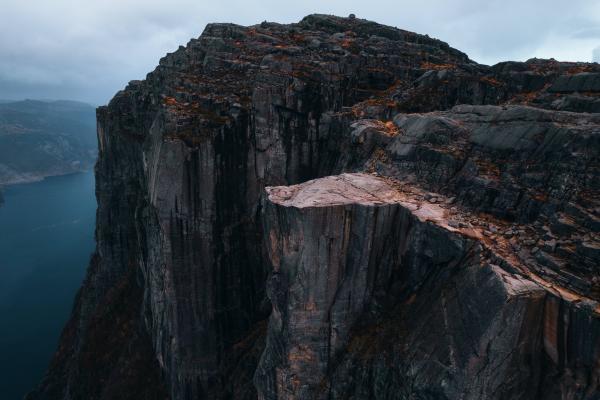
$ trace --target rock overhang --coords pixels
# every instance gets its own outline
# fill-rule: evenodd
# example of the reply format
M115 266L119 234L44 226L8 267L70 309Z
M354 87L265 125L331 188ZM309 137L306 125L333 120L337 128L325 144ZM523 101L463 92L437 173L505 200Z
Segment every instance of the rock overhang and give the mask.
M265 198L273 207L293 208L302 211L356 207L378 208L385 207L397 207L406 211L418 221L431 224L433 229L440 229L448 234L448 240L469 240L482 246L489 259L494 260L492 268L502 279L511 295L522 295L529 290L533 292L543 292L576 304L581 303L589 312L600 316L600 302L558 285L542 276L532 267L530 255L516 250L507 239L488 230L497 231L503 222L485 214L480 218L472 214L468 210L453 204L454 198L438 193L428 191L412 183L407 183L372 173L346 173L338 175L319 178L296 185L265 187Z

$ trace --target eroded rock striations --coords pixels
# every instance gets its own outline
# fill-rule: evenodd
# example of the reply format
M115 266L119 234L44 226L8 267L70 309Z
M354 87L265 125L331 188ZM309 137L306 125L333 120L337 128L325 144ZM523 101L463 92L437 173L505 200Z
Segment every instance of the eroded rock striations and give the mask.
M99 160L96 167L98 207L96 251L48 374L29 399L110 399L114 398L177 399L458 399L597 399L600 388L600 164L599 65L536 59L482 66L439 40L359 19L312 15L291 26L265 22L249 28L230 24L208 24L202 36L164 58L145 81L133 81L98 112Z
M466 218L442 196L432 203L423 199L424 193L414 186L407 187L392 180L365 174L345 174L318 179L294 186L268 188L265 208L265 235L273 271L267 287L273 306L265 350L256 375L260 399L399 398L507 398L514 399L551 398L559 394L575 398L594 398L598 393L599 320L595 317L599 304L588 300L581 303L564 302L579 296L537 276L533 277L522 263L503 247L501 241L487 240L483 226L452 223ZM554 368L561 364L561 358L566 375L556 377Z

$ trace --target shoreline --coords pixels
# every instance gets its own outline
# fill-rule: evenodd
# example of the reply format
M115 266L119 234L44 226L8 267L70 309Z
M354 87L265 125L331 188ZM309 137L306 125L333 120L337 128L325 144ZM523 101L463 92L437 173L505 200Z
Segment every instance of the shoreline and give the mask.
M88 168L83 168L78 170L74 170L62 172L46 174L33 176L29 179L24 179L13 181L4 182L0 182L0 204L2 204L1 195L2 191L9 187L14 186L25 184L41 182L48 178L64 176L93 171L95 163Z

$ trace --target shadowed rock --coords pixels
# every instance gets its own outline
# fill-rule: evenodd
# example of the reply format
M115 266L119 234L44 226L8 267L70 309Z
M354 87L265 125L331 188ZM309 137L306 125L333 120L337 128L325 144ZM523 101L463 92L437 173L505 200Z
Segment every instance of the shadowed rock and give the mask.
M265 236L273 271L267 288L273 306L265 349L255 377L260 399L397 398L532 398L542 392L551 396L552 389L567 382L540 385L549 366L556 365L577 370L584 365L595 372L582 381L577 397L597 390L598 369L594 360L598 354L598 304L580 307L574 302L563 303L546 283L536 282L505 258L495 243L487 243L478 228L454 229L447 222L460 216L440 205L420 202L416 194L381 178L364 174L344 174L319 179L293 186L267 188L264 214ZM583 329L590 335L590 347L561 348L557 333L569 328L555 318L560 307L578 319L593 318ZM568 366L557 359L569 353ZM588 351L595 355L586 360Z

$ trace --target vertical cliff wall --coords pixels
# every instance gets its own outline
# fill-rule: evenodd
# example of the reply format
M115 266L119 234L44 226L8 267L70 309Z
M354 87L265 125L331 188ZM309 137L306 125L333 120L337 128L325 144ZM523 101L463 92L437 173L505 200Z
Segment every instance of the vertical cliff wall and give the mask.
M414 186L408 191L382 178L364 174L345 174L320 179L294 186L267 188L264 217L265 235L273 271L268 287L273 306L265 350L255 377L260 399L401 398L512 398L591 398L598 393L598 305L565 303L547 282L531 279L497 243L485 242L483 231L476 227L453 227L447 222L464 218L441 198L441 204L422 203ZM568 315L562 319L557 316L566 311Z
M133 81L98 112L99 160L97 166L97 249L47 377L29 398L59 399L166 398L178 399L331 398L408 398L415 395L436 398L553 398L584 398L597 389L598 225L598 116L559 111L576 111L580 100L593 109L599 90L588 78L559 83L566 77L600 73L597 65L543 61L480 66L439 40L358 19L312 15L293 25L266 23L250 27L211 23L200 37L166 56L144 81ZM376 173L393 180L394 184L363 174L323 180L337 189L321 198L320 185L302 187L303 200L293 200L298 187L269 189L269 199L263 198L265 186L291 185L348 171ZM461 106L457 103L500 104L504 106Z

